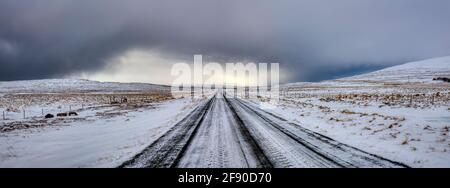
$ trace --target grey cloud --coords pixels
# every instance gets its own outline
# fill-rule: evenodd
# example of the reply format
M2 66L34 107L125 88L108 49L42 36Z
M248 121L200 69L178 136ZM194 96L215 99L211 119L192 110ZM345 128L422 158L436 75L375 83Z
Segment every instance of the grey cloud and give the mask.
M450 2L446 0L423 1L419 0L357 0L327 1L323 0L297 1L217 1L199 0L191 1L97 0L93 1L83 0L76 1L66 0L55 1L45 0L30 1L24 0L2 0L0 4L0 80L28 79L58 77L80 71L95 71L101 69L109 58L132 48L155 48L169 56L191 61L193 54L202 54L212 61L228 61L249 60L267 62L278 62L294 76L292 81L309 80L319 80L378 68L406 61L450 54Z

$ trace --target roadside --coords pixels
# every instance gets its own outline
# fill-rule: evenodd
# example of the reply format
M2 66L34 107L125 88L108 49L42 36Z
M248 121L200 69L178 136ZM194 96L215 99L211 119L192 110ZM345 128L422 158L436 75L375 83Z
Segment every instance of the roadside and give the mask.
M268 110L279 116L287 119L305 128L325 135L338 141L387 158L404 163L412 167L450 167L448 160L450 156L450 124L448 92L445 87L427 90L411 86L412 89L407 90L394 87L388 88L362 87L357 89L345 90L340 88L326 87L317 87L305 84L301 87L287 87L290 91L296 90L294 94L287 93L280 101L279 107Z
M114 167L136 154L168 130L174 124L195 106L198 101L192 101L189 99L176 99L158 103L154 103L151 108L141 108L114 116L98 118L93 120L85 121L65 121L69 126L46 126L39 128L23 129L0 133L0 167Z

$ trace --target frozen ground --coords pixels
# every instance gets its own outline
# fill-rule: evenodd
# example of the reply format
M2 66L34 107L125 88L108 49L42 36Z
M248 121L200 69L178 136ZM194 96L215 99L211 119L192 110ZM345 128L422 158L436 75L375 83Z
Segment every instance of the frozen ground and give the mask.
M128 83L106 82L102 82L86 80L74 79L43 79L41 80L34 80L16 81L0 82L0 94L17 93L71 93L82 92L80 93L89 92L99 92L103 93L108 92L126 92L134 91L141 92L164 91L169 91L170 88L167 86L158 85L141 83Z
M129 112L125 115L117 116L111 118L89 119L85 121L73 122L66 126L64 125L14 131L0 134L0 167L114 167L131 157L168 130L185 113L190 111L194 103L186 99L177 99L154 104L154 108L141 109L136 111Z
M185 99L175 99L171 97L167 86L133 83L114 83L67 79L51 79L49 80L41 80L0 82L0 127L0 167L114 167L141 150L166 131L197 102ZM68 113L66 112L76 112L76 116L44 118L46 114Z
M231 97L220 92L214 96L202 103L171 129L130 160L119 167L144 167L148 168L189 167L232 167L236 168L249 167L263 167L267 168L274 167L281 168L304 167L405 167L405 165L389 159L362 151L306 129L260 109L244 100Z
M342 142L375 154L381 155L406 164L413 167L450 167L450 83L431 80L437 77L450 77L450 57L445 57L403 64L371 73L345 78L315 83L296 83L288 84L282 87L282 99L278 108L271 110L272 112L299 124L304 127L323 134Z
M8 82L0 82L0 132L4 132L19 128L33 127L51 124L58 120L52 119L44 119L44 115L51 114L55 116L59 113L73 112L78 113L77 119L82 119L93 116L112 116L119 115L114 110L133 110L144 107L149 106L153 103L167 100L172 98L168 87L149 84L100 82L84 80L64 79L48 79L46 80L14 81ZM72 118L68 120L76 119Z
M249 99L228 98L220 98L221 94L192 100L188 99L189 93L179 93L175 97L170 95L168 87L148 84L138 84L106 83L81 80L40 80L9 82L0 82L0 110L5 113L0 122L0 167L214 167L405 167L450 167L450 83L432 80L436 77L450 77L450 56L409 63L367 74L315 83L292 83L281 86L281 100L277 107L266 111L258 108L258 103L267 99L263 97ZM46 119L42 116L49 113L54 114L68 111L77 112L76 116Z
M393 160L401 162L413 167L450 167L450 140L449 135L450 123L450 117L448 107L443 106L424 109L393 107L379 107L375 105L362 106L337 102L323 102L317 99L300 99L296 100L283 100L278 108L270 110L272 112L304 127L335 139L339 141L378 155L384 156Z
M400 65L369 73L342 79L338 79L341 81L350 80L357 81L355 80L370 81L393 82L410 83L437 83L431 79L438 77L450 77L450 56L442 57L419 61L407 63Z

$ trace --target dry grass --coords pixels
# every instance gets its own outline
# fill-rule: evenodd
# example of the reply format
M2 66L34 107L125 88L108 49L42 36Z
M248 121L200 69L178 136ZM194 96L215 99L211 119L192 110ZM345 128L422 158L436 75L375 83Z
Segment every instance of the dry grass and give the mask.
M29 106L48 106L56 104L76 104L80 105L83 104L87 107L92 106L116 104L124 103L138 105L148 103L153 103L168 100L173 98L169 93L118 93L106 94L84 93L80 93L68 94L64 93L62 94L8 94L0 97L0 107L4 108L8 111L16 112L20 112L21 108L25 108ZM122 99L127 99L125 103Z
M450 105L450 92L443 93L439 92L434 93L424 93L404 94L400 93L380 94L339 94L322 97L318 100L325 102L341 102L354 104L366 106L370 103L376 102L382 104L378 107L387 106L396 106L418 108L425 108L435 106L445 106Z
M4 108L8 111L13 112L20 112L24 108L35 106L44 107L44 106L61 109L61 106L68 106L75 105L79 106L83 105L83 108L78 108L73 112L94 111L98 111L95 116L96 118L107 119L117 116L125 115L129 112L139 110L155 108L155 103L162 102L168 100L173 99L171 95L167 93L115 93L107 94L85 93L74 93L70 94L64 93L59 93L57 94L8 94L0 97L0 107ZM48 126L63 126L78 121L90 121L92 117L60 117L49 119L48 120L41 116L31 118L9 121L3 121L0 127L0 133L23 129L36 128Z
M7 123L2 126L0 126L0 133L10 132L16 130L20 130L34 128L40 128L48 126L62 126L70 124L68 123L83 121L91 121L86 118L70 117L72 118L64 118L44 119L33 119L25 121L15 121Z

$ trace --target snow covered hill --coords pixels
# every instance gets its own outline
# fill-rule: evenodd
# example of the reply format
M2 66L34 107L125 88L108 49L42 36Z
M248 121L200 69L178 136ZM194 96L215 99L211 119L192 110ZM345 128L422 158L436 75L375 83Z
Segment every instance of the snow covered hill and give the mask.
M295 122L311 130L315 131L342 142L356 147L406 164L413 167L449 167L450 153L449 121L450 117L450 83L432 79L439 77L445 77L450 78L450 56L407 63L368 73L339 79L319 82L302 82L286 84L281 87L282 95L280 107L273 109L272 112Z
M102 82L86 80L74 79L44 79L40 80L12 81L0 82L0 93L49 93L72 92L107 92L130 91L157 91L168 90L170 87L159 85L150 84L142 83L128 83L106 82Z
M365 74L339 79L341 81L346 81L350 80L355 81L359 80L364 81L370 81L393 82L398 82L402 83L406 82L415 83L437 83L442 81L433 81L433 78L440 77L450 77L450 56L442 57L419 61L411 62L391 67L377 71Z

